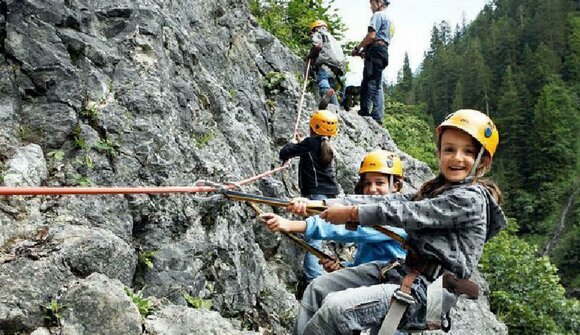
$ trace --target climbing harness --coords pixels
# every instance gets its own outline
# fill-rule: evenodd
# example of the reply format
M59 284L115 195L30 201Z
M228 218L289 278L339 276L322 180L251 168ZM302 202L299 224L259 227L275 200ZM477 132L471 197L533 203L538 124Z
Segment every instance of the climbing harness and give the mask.
M380 329L378 335L393 335L397 329L405 311L408 306L415 303L412 293L412 285L416 278L421 275L425 277L432 285L440 276L442 281L442 287L457 295L465 295L470 299L477 299L479 294L479 288L477 284L467 279L459 279L452 273L444 269L442 265L435 261L425 259L410 252L406 255L405 264L409 269L409 271L404 278L400 288L396 290L390 302L389 310L383 321ZM447 316L447 327L442 327L441 323L427 324L427 330L443 329L448 332L450 325L450 321Z
M320 250L310 245L302 239L291 233L283 232L281 231L280 233L292 241L306 251L309 252L321 260L335 260L331 257ZM255 211L258 216L264 213L255 203L251 201L245 202ZM338 263L340 268L344 268L344 264Z

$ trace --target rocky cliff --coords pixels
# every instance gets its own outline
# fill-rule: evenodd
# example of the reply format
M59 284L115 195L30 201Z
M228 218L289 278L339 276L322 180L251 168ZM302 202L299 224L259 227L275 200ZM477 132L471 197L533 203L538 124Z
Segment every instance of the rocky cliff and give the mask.
M245 1L221 0L0 0L0 180L3 186L161 186L192 185L200 179L223 182L240 180L279 166L277 151L292 135L297 115L303 61L260 28L249 14ZM6 196L0 200L0 334L196 334L289 333L297 304L291 291L299 273L301 252L288 242L264 229L246 205L229 201L200 201L191 195L105 195L99 196ZM341 132L332 142L337 152L337 177L346 192L351 192L358 165L365 152L379 147L398 151L386 130L378 127L372 120L341 112ZM478 302L462 301L454 313L453 334L506 334L506 330L489 311L485 295ZM283 198L295 194L296 166L291 170L246 186L244 191ZM426 165L402 153L411 191L432 175ZM316 101L308 94L301 122L302 132ZM151 315L143 317L147 310L146 297L153 308Z

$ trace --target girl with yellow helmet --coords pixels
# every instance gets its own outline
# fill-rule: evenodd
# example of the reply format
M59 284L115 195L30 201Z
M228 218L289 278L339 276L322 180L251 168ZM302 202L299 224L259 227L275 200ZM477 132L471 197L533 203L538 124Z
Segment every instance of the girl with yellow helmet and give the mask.
M445 307L438 316L445 315L456 302L458 293L465 293L465 288L478 286L469 280L476 268L485 243L506 226L506 219L499 205L500 191L496 184L479 180L490 167L499 139L498 132L491 119L481 112L473 110L459 110L448 117L437 129L437 145L440 173L438 177L424 184L416 194L401 195L393 194L378 197L358 196L354 195L338 199L327 199L324 204L331 206L319 216L334 224L356 222L363 226L372 225L389 225L406 229L408 236L407 243L410 247L404 266L388 267L386 263L374 262L332 273L314 280L307 288L303 297L294 334L350 334L354 331L383 325L383 329L397 324L404 329L427 330L427 286L444 274L463 284L455 290L443 290L440 297ZM389 310L393 304L404 306L406 310L399 321ZM295 201L288 208L295 213L304 213L304 201ZM412 304L400 302L401 290L411 298ZM444 324L447 319L439 317L438 324ZM401 287L403 281L410 284ZM477 295L470 291L473 297Z
M262 214L261 219L265 222L269 229L275 232L280 231L284 232L303 233L306 239L329 240L348 243L357 243L357 249L353 262L344 262L345 266L356 266L368 262L378 260L390 261L396 259L403 259L407 253L396 241L372 228L359 226L355 231L348 230L341 226L332 225L316 216L310 217L303 221L296 221L288 220L272 213ZM403 171L401 159L394 153L382 150L378 150L367 154L361 163L359 174L360 178L355 187L356 194L375 195L384 195L400 191L403 183ZM327 272L336 271L339 267L336 261L321 261ZM405 231L397 228L391 229L400 236L406 237Z
M338 185L335 178L332 162L334 155L333 150L329 142L331 137L336 136L338 129L338 116L333 112L325 110L318 110L312 114L309 122L310 136L303 139L299 137L295 139L299 142L297 143L289 143L280 150L279 157L282 161L286 161L294 157L300 157L299 166L299 185L302 196L312 200L318 200L335 197L339 192ZM307 283L322 274L323 270L316 257L310 254L305 254L304 267ZM322 246L322 240L306 239L309 244L320 249Z

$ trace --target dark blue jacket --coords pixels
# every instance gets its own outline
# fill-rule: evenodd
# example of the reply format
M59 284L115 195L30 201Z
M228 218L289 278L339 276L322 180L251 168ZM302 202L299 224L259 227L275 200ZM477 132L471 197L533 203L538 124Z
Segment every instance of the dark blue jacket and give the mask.
M301 142L296 144L290 143L284 146L280 151L279 156L282 161L298 156L300 157L299 168L299 185L302 196L306 196L316 194L324 194L332 197L336 196L339 192L333 171L332 162L324 167L321 161L321 144L322 138L319 136L311 136L306 138Z

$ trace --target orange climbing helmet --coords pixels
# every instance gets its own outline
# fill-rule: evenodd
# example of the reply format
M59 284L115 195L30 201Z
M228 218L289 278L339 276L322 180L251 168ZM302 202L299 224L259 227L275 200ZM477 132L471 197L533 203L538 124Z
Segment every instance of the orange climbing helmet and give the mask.
M459 129L464 131L470 135L481 144L490 155L492 158L499 142L499 133L493 121L486 115L479 111L470 109L461 109L447 116L447 118L437 127L436 132L437 136L440 136L444 128L451 127Z
M321 20L317 20L313 22L309 25L310 31L314 30L314 29L322 26L327 27L329 27L328 26L325 21Z
M387 151L383 150L377 150L369 153L365 156L360 166L359 175L369 172L375 172L403 177L403 165L401 159L397 155L392 152Z
M312 114L311 118L309 123L310 127L315 134L322 136L327 136L331 137L336 135L338 131L338 118L336 113L326 110L318 110Z

